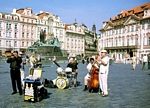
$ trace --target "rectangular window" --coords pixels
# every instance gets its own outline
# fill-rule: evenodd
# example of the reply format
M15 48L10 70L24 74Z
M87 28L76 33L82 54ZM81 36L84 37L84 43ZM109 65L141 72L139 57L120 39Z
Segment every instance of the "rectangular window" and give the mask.
M119 46L121 46L121 39L119 39Z
M24 47L24 42L22 42L22 47Z
M27 43L27 48L28 46L28 41Z
M137 24L136 27L136 31L138 31L139 26Z
M150 37L148 37L148 45L150 45Z
M127 39L127 46L129 46L129 39Z
M24 39L24 33L23 31L22 36Z
M17 47L17 41L14 41L14 47Z
M33 32L31 35L31 38L33 38Z
M29 33L27 33L27 39L29 37Z
M18 17L15 17L15 20L18 20Z
M136 38L135 41L135 45L138 45L138 38Z
M146 24L142 23L142 29L145 29L145 25Z
M122 46L124 46L124 39L122 39Z
M116 47L118 44L118 40L116 40Z
M116 28L116 34L118 34L118 30Z
M9 32L9 37L11 37L11 32Z
M11 47L11 41L9 41L9 47Z
M17 33L15 31L15 36L13 37L17 38Z
M130 26L128 26L128 32L130 32Z
M6 27L7 28L9 28L9 24L7 22Z
M17 29L17 24L15 24L15 29Z
M9 32L7 31L6 33L6 37L9 37Z
M22 29L24 29L24 25L22 25Z
M134 30L134 26L132 24L131 28L131 32L135 31Z
M147 27L148 25L147 29L150 29L150 22L148 22L148 24Z
M9 29L11 29L11 24L9 24Z
M8 46L8 41L6 41L6 46Z
M0 21L0 29L1 27L2 21L1 23Z
M63 31L61 29L60 31L60 35L63 35Z
M1 30L0 33L0 38L2 35L1 34Z
M0 41L0 47L1 45L1 39Z
M121 34L121 27L119 30L119 34Z

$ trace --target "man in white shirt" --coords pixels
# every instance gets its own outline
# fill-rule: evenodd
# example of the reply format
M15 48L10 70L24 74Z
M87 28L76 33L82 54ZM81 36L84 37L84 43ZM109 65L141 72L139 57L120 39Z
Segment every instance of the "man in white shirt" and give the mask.
M99 80L100 88L102 92L101 91L102 97L104 97L108 96L108 91L107 80L109 69L109 57L105 54L107 54L107 51L106 50L102 50L101 53L101 57L102 57L100 61L101 63L100 62L99 76Z
M94 62L94 58L90 58L90 63L87 65L86 69L88 72L84 79L84 83L85 87L83 91L89 90L88 89L88 87L87 86L90 79L90 74L92 67L92 66Z
M148 61L148 56L147 58L146 54L144 54L142 62L143 62L143 65L142 70L145 70L145 65L146 65Z

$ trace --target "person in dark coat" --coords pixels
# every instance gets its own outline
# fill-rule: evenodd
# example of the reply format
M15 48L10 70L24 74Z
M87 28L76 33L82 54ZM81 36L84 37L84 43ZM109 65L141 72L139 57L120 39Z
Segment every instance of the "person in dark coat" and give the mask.
M148 56L148 69L150 69L150 53Z
M13 90L12 95L17 93L16 84L17 82L18 91L19 89L19 94L22 95L21 79L20 70L22 61L22 57L21 59L20 55L18 55L18 51L14 51L11 57L7 59L7 63L10 63L10 73L12 84L12 88Z
M77 81L78 69L77 64L73 58L70 58L69 62L70 63L66 66L72 69L72 72L74 72L74 87L77 87Z

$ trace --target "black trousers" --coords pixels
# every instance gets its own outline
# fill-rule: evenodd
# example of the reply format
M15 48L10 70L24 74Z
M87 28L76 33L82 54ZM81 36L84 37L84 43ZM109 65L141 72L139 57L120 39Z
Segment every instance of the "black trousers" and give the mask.
M148 69L150 69L150 62L148 62Z
M20 69L11 69L10 72L11 79L12 83L12 87L14 92L17 92L16 85L17 83L17 86L20 94L21 93L22 93L21 80L21 78Z

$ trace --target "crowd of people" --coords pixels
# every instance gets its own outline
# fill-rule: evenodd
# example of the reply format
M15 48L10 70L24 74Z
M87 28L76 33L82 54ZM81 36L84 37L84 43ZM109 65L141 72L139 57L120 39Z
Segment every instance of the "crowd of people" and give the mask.
M86 61L87 61L87 65L86 67L87 73L85 77L84 78L84 87L83 91L85 91L89 90L90 93L91 91L91 84L90 86L93 76L93 71L97 71L98 72L94 75L98 78L94 79L98 81L94 84L97 84L96 89L98 89L99 92L97 92L103 96L101 97L105 97L108 96L108 86L107 82L109 70L109 65L110 59L107 55L107 51L105 50L103 50L93 57L89 57ZM33 53L29 58L26 54L26 56L21 56L23 55L17 52L19 51L14 51L11 56L7 59L7 63L10 63L10 75L12 84L12 88L13 90L12 95L17 93L17 89L18 87L19 93L21 96L22 94L22 90L21 75L20 71L25 69L24 66L24 65L28 65L29 62L30 64L30 69L35 68L41 68L42 66L41 58L40 54L37 54L36 58ZM68 67L72 69L72 72L74 72L74 87L77 87L78 66L78 64L75 58L70 57L68 60L69 63L68 63L66 67ZM144 55L142 59L142 65L143 63L142 70L145 70L149 68L150 66L150 54L148 55ZM137 57L134 55L132 58L132 65L134 71L136 68L137 61ZM55 59L53 61L57 59L55 57ZM17 84L17 87L16 86Z

